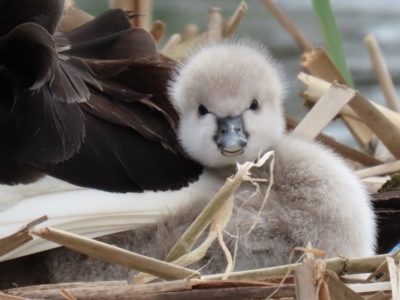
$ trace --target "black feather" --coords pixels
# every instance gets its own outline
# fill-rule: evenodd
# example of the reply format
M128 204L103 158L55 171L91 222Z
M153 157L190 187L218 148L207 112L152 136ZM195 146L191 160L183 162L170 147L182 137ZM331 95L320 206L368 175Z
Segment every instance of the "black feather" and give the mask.
M51 35L53 35L59 23L64 7L64 0L36 0L32 1L20 0L0 0L0 36L3 36L7 34L19 25L30 22L38 24L42 27Z
M77 185L115 192L140 192L144 190L159 190L178 189L197 179L202 171L202 167L196 163L165 149L160 143L150 141L131 128L114 124L90 114L85 114L85 123L87 135L85 144L83 144L79 152L66 162L58 165L50 175Z
M39 167L50 164L59 163L69 158L79 149L84 137L84 127L83 116L80 109L76 103L69 104L64 102L55 101L51 92L48 86L44 86L40 90L34 91L27 90L20 95L8 119L2 134L3 146L16 160L32 166Z

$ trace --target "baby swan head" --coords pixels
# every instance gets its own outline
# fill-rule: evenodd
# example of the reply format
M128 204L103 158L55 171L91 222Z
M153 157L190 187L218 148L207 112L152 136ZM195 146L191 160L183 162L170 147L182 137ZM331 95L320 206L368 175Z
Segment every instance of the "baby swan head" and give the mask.
M272 62L266 49L259 45L248 41L229 42L208 46L199 50L177 69L175 74L169 85L169 92L171 100L180 114L178 136L182 147L190 157L208 167L223 167L256 159L260 153L268 150L284 132L284 122L281 102L283 91L283 86L277 66Z

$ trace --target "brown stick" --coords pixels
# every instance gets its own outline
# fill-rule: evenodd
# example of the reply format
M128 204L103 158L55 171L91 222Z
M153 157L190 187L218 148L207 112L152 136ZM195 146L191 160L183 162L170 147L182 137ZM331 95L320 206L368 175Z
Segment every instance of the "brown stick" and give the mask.
M365 166L374 166L382 164L383 162L373 157L358 150L343 144L337 141L331 137L327 135L320 133L315 139L321 142L332 149L343 157L359 163ZM286 117L286 127L289 131L294 129L299 123L299 122L287 116Z
M293 130L292 134L311 140L315 138L325 127L340 111L350 100L354 98L356 94L354 90L347 88L347 86L338 84L334 82L329 89L319 100L310 111L303 119L297 127Z
M201 300L205 299L209 300L226 299L234 300L251 299L263 299L275 292L274 297L291 297L295 295L294 285L283 285L276 293L277 287L273 286L240 287L222 288L198 289L191 289L191 287L184 287L178 286L179 290L155 290L154 285L166 285L166 283L155 283L153 284L145 284L146 288L137 289L138 285L129 285L125 287L107 288L100 287L87 289L70 289L69 292L76 298L80 300L107 300L114 299L123 300L127 299L144 300L185 300L189 299L194 300ZM18 295L33 298L41 298L59 300L65 300L59 292L59 290L45 290L43 291L31 291L28 293L18 292L13 292L13 295Z
M221 12L220 8L214 7L209 10L208 17L208 26L207 39L207 43L212 44L218 43L222 38L222 31L223 19L220 12Z
M236 30L240 23L244 17L248 9L247 5L245 1L242 1L230 19L225 23L223 32L223 36L226 37L231 37Z
M281 24L288 32L294 39L297 43L303 50L303 51L307 52L311 51L313 47L295 26L287 16L276 6L272 0L260 0L261 4L265 6L271 13Z
M355 97L348 104L361 119L374 133L397 159L400 159L400 129L398 128L383 114L370 102L361 94L357 92Z
M154 38L157 43L159 43L162 39L164 36L165 31L166 27L165 23L159 20L156 20L153 24L151 29L150 32Z
M341 84L347 84L343 78L332 61L325 49L321 48L316 48L309 52L304 53L301 62L301 66L306 70L312 75L319 78L331 83L336 80ZM349 129L353 136L360 145L364 148L369 141L372 135L371 131L364 126L360 126L356 123L353 122L346 117L341 116L341 118L344 123Z
M68 248L102 260L129 268L148 273L167 280L173 280L186 278L200 275L198 272L188 269L180 267L141 255L88 238L53 228L45 228L38 230L32 230L31 233L64 246Z
M381 50L377 41L374 35L370 34L365 37L364 41L367 46L369 52L370 58L372 62L380 84L386 100L387 106L394 111L400 112L399 102L395 88L384 59Z

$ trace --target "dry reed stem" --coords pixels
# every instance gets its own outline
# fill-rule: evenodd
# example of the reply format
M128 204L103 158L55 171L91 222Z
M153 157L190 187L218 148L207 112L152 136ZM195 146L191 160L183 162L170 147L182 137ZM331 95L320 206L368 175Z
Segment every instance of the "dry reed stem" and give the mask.
M109 4L110 8L120 8L124 10L129 11L137 12L141 15L137 18L133 18L131 21L133 27L141 27L149 31L151 27L152 19L152 0L109 0Z
M386 271L387 271L387 267L388 265L387 260L384 260L369 276L365 281L365 283L367 283L369 282L376 276L380 273ZM397 257L400 253L400 249L389 255L387 256L394 259L398 258Z
M325 49L321 48L316 48L311 51L303 54L301 62L301 66L309 73L314 76L326 81L330 83L337 81L341 84L347 84L343 78L338 70L332 61L329 55ZM371 131L364 125L353 121L348 119L347 117L341 116L342 121L350 131L357 142L364 148L370 140L372 135Z
M113 263L132 269L152 274L158 277L168 280L174 280L201 275L195 271L172 265L168 263L144 256L88 238L53 228L44 228L39 230L32 230L31 233L43 238L54 242L73 250L108 262Z
M14 233L10 235L0 239L0 256L2 256L14 250L28 242L32 240L33 238L29 234L29 230L35 226L49 219L48 218L47 216L43 216L23 226Z
M226 270L223 277L222 278L223 280L227 279L229 275L233 270L234 264L233 266L233 261L232 256L223 240L223 236L221 230L221 229L217 223L216 227L217 227L218 240L219 244L223 251L227 260L227 265Z
M162 52L169 57L178 60L185 58L189 53L197 48L205 42L207 38L207 31L198 35L191 39L185 41L174 47L164 50L163 48ZM223 28L223 37L228 37L232 35L237 28L244 16L247 11L247 4L243 1L242 1L232 16L228 21L224 23Z
M69 8L67 7L74 6L75 5L74 0L65 0L64 8Z
M273 170L274 166L275 153L273 153L271 154L272 158L270 165L270 174L269 183L260 208L258 211L257 215L252 224L247 234L249 234L253 231L257 224L259 220L261 213L263 210L266 204L272 187L274 182Z
M338 142L330 136L321 133L316 136L315 139L321 142L327 146L335 150L335 152L339 154L343 157L359 163L365 166L373 166L383 164L383 162L379 160L374 157L362 152L358 150ZM294 130L299 123L299 122L287 116L286 117L286 126L288 131Z
M364 298L360 295L347 286L342 282L340 280L336 274L330 271L327 271L325 275L325 280L328 285L329 291L330 299L337 300L335 299L352 300L364 300Z
M294 276L296 289L296 300L318 300L317 295L318 295L317 288L313 281L315 260L313 259L309 259L304 262L297 267L294 272Z
M58 27L58 30L62 32L68 32L73 30L81 26L94 19L94 17L87 13L79 9L74 6L70 6L65 9L65 10Z
M344 85L340 85L335 81L328 90L319 100L310 111L296 127L291 134L302 137L308 140L312 140L317 137L320 132L332 121L344 106L350 102L356 95L355 91Z
M182 299L201 300L217 300L226 299L233 300L256 299L265 298L276 292L276 287L262 284L244 286L239 283L234 283L227 287L217 282L214 286L209 285L205 288L195 288L191 286L187 288L183 287L183 289L164 292L152 291L152 287L157 284L146 284L148 291L137 291L136 286L129 285L123 288L116 289L116 288L107 289L103 288L93 288L84 290L80 289L75 289L70 291L78 300L110 300L114 299L123 300L133 299L138 300L178 300ZM59 292L59 290L47 290L43 291L33 291L24 294L31 298L38 299L66 300ZM274 298L293 297L295 293L293 284L289 284L281 287L279 291L275 294ZM163 286L168 283L162 283Z
M391 291L391 287L390 282L373 282L375 283L371 283L363 284L365 283L348 284L348 285L351 289L357 293L362 294L369 294L374 293L378 291Z
M162 39L164 37L166 26L166 24L159 20L156 20L153 24L151 30L150 28L150 32L157 43L159 43Z
M179 266L187 266L193 263L198 261L203 258L207 251L214 241L218 236L217 227L225 228L229 221L230 220L233 206L233 196L230 196L229 198L215 214L213 219L209 233L205 241L194 250L190 251L192 247L188 247L189 253L184 254L177 259L169 263ZM156 277L145 273L141 273L133 277L131 284L141 284L150 282L158 278ZM194 242L198 239L199 236L203 233L206 228L204 228L203 231L199 232Z
M83 288L106 286L124 286L128 285L127 281L123 280L119 281L108 281L86 282L81 282L65 283L49 284L45 284L37 286L31 286L19 287L7 290L9 291L28 292L26 291L39 290L60 289Z
M0 300L31 300L27 298L25 298L20 297L4 294L0 292ZM39 298L38 300L40 300Z
M314 103L316 103L321 96L328 90L331 85L332 84L314 76L312 76L302 72L300 72L297 78L308 87L301 93L302 97ZM400 129L400 114L393 111L372 101L369 100L373 106L374 106L383 114L394 124ZM360 117L354 112L355 111L346 105L340 112L341 115L347 116L352 119L360 121Z
M380 165L356 171L355 173L358 178L365 178L375 176L390 174L400 172L400 160L398 160L394 162L387 163Z
M186 24L184 31L182 35L182 42L184 42L193 38L198 34L199 30L198 26L194 24L188 24L187 26Z
M390 294L386 294L382 291L378 292L372 296L366 299L369 300L390 300L392 298Z
M349 106L382 142L396 158L400 158L400 147L397 146L400 144L400 129L379 109L362 95L358 92L356 92L356 96L349 102ZM298 78L310 86L311 85L317 82L314 77L304 74L300 74ZM386 109L392 115L400 115L390 110ZM321 85L317 88L320 89Z
M252 180L249 175L249 170L253 167L261 167L275 153L272 151L266 153L259 159L257 163L251 162L247 162L242 165L238 164L238 169L235 175L227 179L225 183L196 219L179 239L170 251L165 260L177 265L184 266L200 260L217 237L217 226L224 230L231 217L233 205L233 195L237 189L244 180ZM138 274L132 279L131 283L136 284L149 282L155 279L155 278L146 274ZM195 243L211 222L211 227L208 235L205 241L198 247L192 251L191 250ZM267 190L265 201L268 194Z
M70 292L62 288L60 291L61 294L68 300L77 300Z
M240 23L244 17L248 9L248 7L245 1L241 1L238 7L234 13L226 22L224 26L223 32L223 36L226 37L231 37L238 27Z
M207 40L207 44L215 44L221 41L222 39L222 33L223 19L220 12L221 12L220 8L214 7L209 10L208 15L208 23Z
M303 50L303 51L308 52L312 50L313 48L311 44L301 33L286 15L275 5L274 1L270 0L260 0L260 3L266 7L270 12L281 24L284 27L297 43Z
M186 291L192 289L192 286L187 279L169 282L146 284L140 285L110 286L98 284L94 286L84 286L68 289L69 293L79 300L89 299L94 300L94 299L98 300L102 299L106 300L117 299L155 299L150 295L159 295L168 294L172 292ZM55 288L42 290L38 289L25 290L16 288L5 291L7 294L36 299L40 298L51 299L65 299L60 293L60 289L56 287Z
M181 43L182 39L181 35L179 34L173 34L164 46L161 52L165 54L166 53L171 49L175 47ZM168 55L167 53L166 55Z
M400 129L394 124L381 112L367 99L360 93L356 91L356 96L349 102L349 106L354 110L361 119L373 132L382 142L393 155L398 159L400 159Z
M387 257L388 269L390 277L390 282L392 290L392 299L395 300L400 300L400 267L397 265L392 257Z
M365 37L364 41L367 46L372 63L382 89L388 107L393 111L400 112L399 104L399 100L392 80L378 43L374 35L370 34Z
M330 270L340 275L343 274L351 274L370 273L375 271L379 267L381 263L385 262L388 255L377 255L377 256L358 258L354 258L348 259L339 257L339 258L326 259L327 266L327 270ZM242 279L250 280L261 279L271 277L280 278L284 276L289 272L290 272L301 264L298 263L281 266L254 270L252 270L230 273L229 279L234 280L244 280ZM223 274L216 274L212 275L201 276L201 280L220 280Z
M273 153L270 151L263 155L257 164L252 162L247 162L242 165L238 165L238 169L235 175L227 179L225 184L218 192L202 212L191 225L171 250L166 259L168 261L172 261L187 253L191 248L200 234L201 234L210 223L216 213L228 199L230 199L242 182L248 175L249 170L253 167L259 167L263 165Z

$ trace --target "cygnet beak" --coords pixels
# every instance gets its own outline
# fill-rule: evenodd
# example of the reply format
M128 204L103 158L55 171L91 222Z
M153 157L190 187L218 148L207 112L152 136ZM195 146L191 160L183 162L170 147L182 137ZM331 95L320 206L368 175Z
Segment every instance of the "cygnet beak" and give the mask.
M225 156L236 156L242 154L247 144L247 135L244 130L242 115L239 115L234 117L217 118L217 133L214 139L217 144L218 148L221 150L221 154Z

